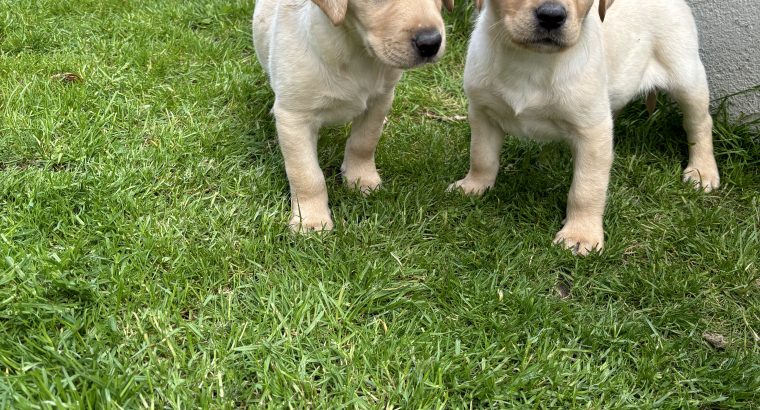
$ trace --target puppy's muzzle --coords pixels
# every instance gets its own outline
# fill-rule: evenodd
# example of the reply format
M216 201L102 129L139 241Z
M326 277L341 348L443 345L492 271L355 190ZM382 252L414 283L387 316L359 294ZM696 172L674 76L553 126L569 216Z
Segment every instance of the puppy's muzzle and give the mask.
M415 49L419 56L425 59L429 59L435 57L438 53L441 47L443 39L441 33L436 29L425 29L416 33L412 40Z
M549 31L555 30L561 28L565 23L567 19L567 9L561 4L553 2L546 2L539 6L535 11L535 16L538 26Z

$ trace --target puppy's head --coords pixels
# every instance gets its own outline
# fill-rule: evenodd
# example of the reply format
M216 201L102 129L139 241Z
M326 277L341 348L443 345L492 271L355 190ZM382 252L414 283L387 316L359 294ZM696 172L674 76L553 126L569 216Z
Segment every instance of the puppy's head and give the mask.
M320 7L335 25L345 25L360 36L368 52L387 65L399 68L409 68L436 60L442 55L445 48L445 29L441 13L442 3L450 11L453 7L453 0L311 0Z
M497 15L509 40L517 46L539 52L548 53L559 52L574 46L580 39L584 20L592 9L595 0L489 0L489 5ZM607 8L613 0L600 0L598 13L602 19ZM481 6L484 0L476 0L476 6Z

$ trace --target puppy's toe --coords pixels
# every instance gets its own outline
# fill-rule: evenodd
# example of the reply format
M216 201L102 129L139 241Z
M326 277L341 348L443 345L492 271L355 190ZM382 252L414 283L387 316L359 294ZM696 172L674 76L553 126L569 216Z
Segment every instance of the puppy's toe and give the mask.
M362 194L367 195L376 190L380 189L382 182L381 178L375 170L374 172L367 172L363 174L354 174L344 173L344 183L350 188L359 190Z
M710 192L720 187L720 178L716 165L711 165L709 166L689 166L684 171L683 178L684 182L693 184L696 189L704 190L706 192Z
M324 216L310 215L312 216L294 215L289 222L290 230L296 233L303 234L313 232L325 232L333 230L334 225L329 215Z
M594 251L601 252L603 248L603 233L592 232L580 229L574 229L571 227L566 226L557 233L553 242L554 244L563 246L573 252L573 254L578 255L585 256Z
M465 178L449 185L447 191L451 192L456 191L460 191L467 195L472 196L480 196L482 195L493 186L490 184L488 184L477 181L472 178Z
M341 167L341 171L345 185L350 188L359 190L362 194L367 195L381 187L381 178L373 162L371 161L357 162L355 160L349 168L345 160Z

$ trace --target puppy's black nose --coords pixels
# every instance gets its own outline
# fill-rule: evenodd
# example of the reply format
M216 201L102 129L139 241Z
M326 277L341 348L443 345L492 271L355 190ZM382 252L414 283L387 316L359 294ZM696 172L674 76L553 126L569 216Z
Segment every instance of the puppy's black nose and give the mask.
M535 12L539 26L545 29L550 30L557 29L563 25L567 18L567 10L563 5L551 2L547 2L538 7Z
M435 56L438 52L442 43L442 36L438 30L434 29L429 29L418 32L413 39L413 43L418 52L421 57L427 58Z

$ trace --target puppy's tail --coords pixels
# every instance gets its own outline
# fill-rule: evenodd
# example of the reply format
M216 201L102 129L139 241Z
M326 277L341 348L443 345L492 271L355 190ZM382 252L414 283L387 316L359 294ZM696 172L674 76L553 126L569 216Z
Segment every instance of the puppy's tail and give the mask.
M657 102L657 97L658 95L656 90L652 90L647 94L645 103L646 107L646 109L649 115L652 116L656 108Z

